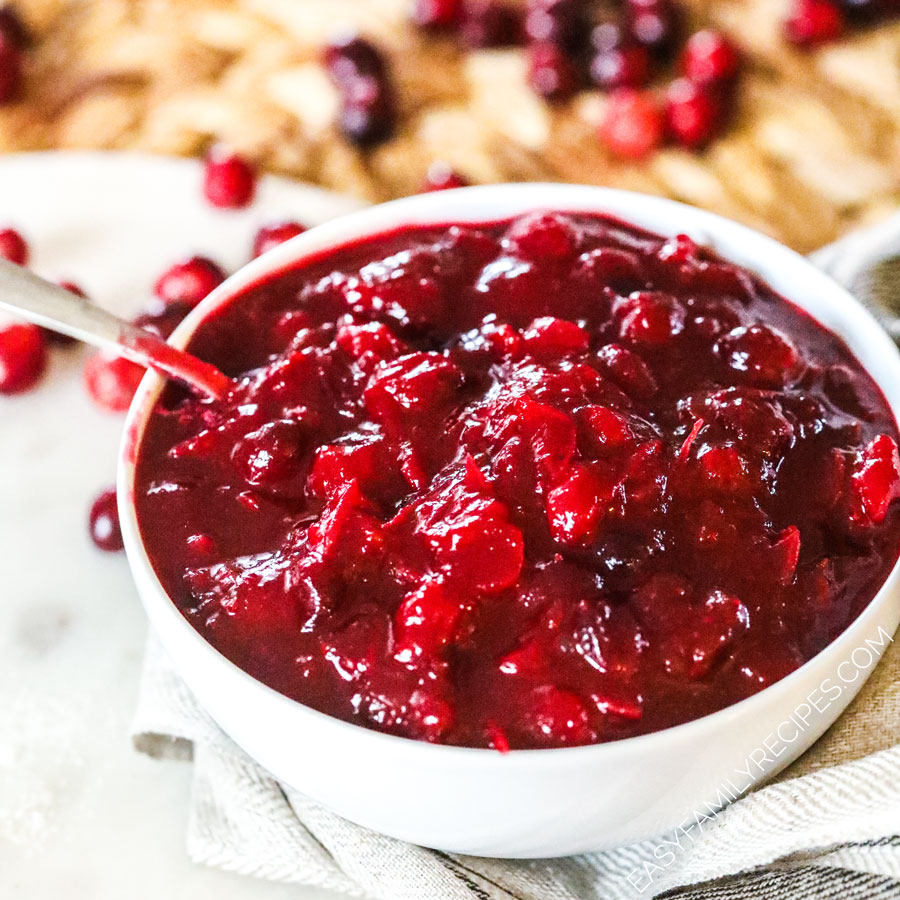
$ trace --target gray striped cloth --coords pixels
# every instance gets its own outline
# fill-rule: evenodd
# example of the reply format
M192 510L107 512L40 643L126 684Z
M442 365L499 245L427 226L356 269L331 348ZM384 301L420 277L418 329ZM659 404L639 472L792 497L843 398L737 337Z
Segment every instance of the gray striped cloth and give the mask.
M227 738L196 702L153 637L147 649L141 693L133 731L136 748L150 755L193 759L193 791L187 841L189 856L198 862L257 877L325 888L350 896L397 900L628 900L657 897L685 900L900 900L900 649L895 642L849 709L810 751L772 782L727 807L713 819L689 831L609 851L565 859L528 861L492 860L440 853L390 839L348 822L273 779ZM855 235L816 254L816 262L863 297L895 337L900 337L900 321L892 307L896 285L900 284L900 217L876 229Z

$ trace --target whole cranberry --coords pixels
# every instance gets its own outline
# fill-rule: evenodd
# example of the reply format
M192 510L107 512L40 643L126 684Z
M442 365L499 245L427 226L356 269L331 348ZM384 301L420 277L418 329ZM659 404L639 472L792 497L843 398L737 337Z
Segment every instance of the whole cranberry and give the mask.
M429 166L424 187L424 192L438 191L459 188L469 186L470 182L447 164L437 160Z
M741 63L739 50L727 37L715 30L707 29L695 33L686 42L681 58L681 68L685 76L699 85L719 85L731 83L737 75Z
M390 138L394 131L396 114L393 102L387 95L381 94L372 102L347 100L342 106L339 118L339 124L342 132L346 138L361 148L369 148L377 145Z
M141 366L121 357L98 353L88 359L84 369L84 383L90 397L99 407L112 412L123 412L127 410L145 371Z
M718 131L722 117L722 108L720 98L708 89L687 78L678 78L671 83L666 92L666 119L669 132L678 144L688 149L698 149L709 143Z
M484 48L514 45L521 42L522 32L522 23L517 9L498 0L467 0L464 6L461 35L467 45L474 48Z
M341 88L361 78L371 78L382 81L386 74L386 66L381 52L373 43L353 32L348 32L337 37L326 47L323 60L328 73L336 85Z
M117 497L115 489L107 489L97 496L91 507L89 517L89 530L92 541L101 550L108 552L117 552L122 550L124 545L121 531L117 505Z
M17 323L0 328L0 394L12 394L26 391L37 383L46 368L46 348L41 329L34 325Z
M257 257L279 245L305 232L306 228L298 222L292 221L286 221L262 226L258 231L254 239L253 248L253 258Z
M603 89L628 88L637 88L646 85L650 76L650 54L646 47L638 44L617 46L597 51L590 64L590 75L592 82Z
M735 328L716 342L715 349L720 358L736 373L740 373L747 382L760 387L780 388L789 383L801 367L801 361L797 350L789 338L775 329L762 324L754 324Z
M638 43L643 45L656 55L662 57L666 56L677 42L681 23L678 9L668 0L629 0L626 16L626 23L631 38Z
M462 15L463 0L415 0L412 11L412 17L415 23L422 27L432 29L444 29L451 28L459 23Z
M831 0L794 0L784 27L787 39L798 46L810 47L831 41L839 37L845 30L845 17L840 7Z
M22 52L20 48L10 36L0 30L0 104L8 103L15 99L18 94L21 83L22 71Z
M599 130L600 138L615 155L636 160L646 157L660 146L663 137L665 121L660 105L651 93L629 88L619 88L611 93L606 111Z
M216 263L205 257L195 256L173 265L162 274L154 286L154 295L166 305L183 303L193 307L200 303L208 294L225 280L226 274Z
M566 99L575 93L579 86L579 74L577 68L565 51L555 44L547 42L532 45L529 52L529 64L528 81L533 90L545 99L553 101Z
M27 265L30 253L28 245L20 233L12 228L0 229L0 257L5 259L18 265Z
M580 42L585 31L584 6L582 0L529 0L524 26L525 33L532 42L541 43L552 43L562 48L574 49Z
M204 193L208 201L214 206L221 208L241 208L246 206L252 201L256 187L256 174L248 162L222 145L215 145L206 157L204 172Z

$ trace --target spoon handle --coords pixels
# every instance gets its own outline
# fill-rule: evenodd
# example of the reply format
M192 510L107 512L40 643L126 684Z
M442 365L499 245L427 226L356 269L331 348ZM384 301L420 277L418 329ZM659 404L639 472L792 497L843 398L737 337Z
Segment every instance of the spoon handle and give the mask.
M232 385L231 380L215 367L171 346L155 334L117 317L87 300L34 274L28 270L0 258L0 307L39 325L91 344L174 378L215 398L221 398Z

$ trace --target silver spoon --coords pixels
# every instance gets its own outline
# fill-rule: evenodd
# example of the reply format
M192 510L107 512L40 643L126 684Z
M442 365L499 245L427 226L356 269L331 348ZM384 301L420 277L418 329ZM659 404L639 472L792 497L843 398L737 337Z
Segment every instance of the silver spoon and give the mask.
M38 276L22 267L0 259L0 307L16 314L38 325L107 350L183 383L187 386L216 399L221 399L233 385L232 380L215 367L182 350L174 348L155 334L117 317L73 293Z

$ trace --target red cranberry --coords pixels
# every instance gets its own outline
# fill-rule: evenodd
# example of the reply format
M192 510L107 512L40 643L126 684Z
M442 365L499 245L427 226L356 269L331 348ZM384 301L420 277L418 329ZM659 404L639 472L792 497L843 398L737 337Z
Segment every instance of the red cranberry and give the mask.
M386 75L386 66L381 53L375 45L357 34L351 32L339 37L329 44L324 53L324 63L332 79L338 87L344 88L361 78L371 78L380 82Z
M17 323L0 328L0 394L11 394L23 392L34 386L40 378L46 368L46 347L41 329L34 325Z
M603 367L625 392L637 398L645 399L655 394L658 388L657 383L644 360L636 353L626 348L616 344L609 344L601 349L597 354L598 360Z
M668 130L678 144L689 149L697 149L706 145L715 135L719 127L722 116L722 109L718 97L705 88L686 78L680 78L673 81L669 86L666 93L666 114Z
M22 70L22 54L20 48L10 36L0 31L0 104L8 103L16 98L21 84Z
M787 39L798 46L810 47L831 41L839 37L845 31L845 17L840 7L831 0L794 0L784 27Z
M578 44L584 32L583 0L529 0L524 26L525 34L534 43L551 43L563 48L573 48Z
M526 720L526 724L535 739L543 743L560 745L581 744L588 742L592 739L592 732L589 726L587 709L580 699L573 693L552 686L548 686L534 690Z
M591 438L591 443L597 447L607 448L618 447L628 442L632 436L627 419L619 413L606 407L597 405L589 405L579 410L579 416Z
M732 491L739 490L747 484L747 470L745 461L734 447L725 446L723 447L712 447L701 453L699 459L703 473L709 483L725 491Z
M29 248L25 240L19 232L11 228L0 229L0 257L16 264L23 266L27 264L29 257Z
M246 206L252 201L256 187L256 176L254 170L247 161L219 144L212 148L205 161L204 178L204 193L208 201L214 206L221 208L241 208Z
M413 7L412 16L415 23L424 28L443 29L450 28L458 24L461 18L463 5L462 0L415 0Z
M620 332L622 337L639 344L657 347L669 343L672 337L680 333L683 327L683 311L675 299L657 292L635 292L617 304L615 311L620 321Z
M779 388L784 386L795 376L800 365L800 358L791 340L776 330L764 325L756 324L736 328L718 340L715 346L716 351L734 372L742 373L748 382L756 386Z
M552 536L558 543L579 545L591 542L595 537L604 512L604 502L609 500L611 493L590 468L581 465L567 481L550 491L547 500L547 516Z
M469 0L465 3L461 33L463 40L468 46L475 48L484 48L514 45L520 43L522 34L521 20L517 9L497 0Z
M121 357L98 353L87 359L84 370L84 382L89 395L98 406L112 412L123 412L127 410L144 374L144 369L135 363Z
M91 538L94 544L100 549L107 552L117 552L122 550L124 545L119 520L117 504L117 497L115 489L108 489L100 494L92 504L89 516L89 529Z
M871 441L857 456L851 477L853 487L862 515L855 515L858 520L876 524L884 520L891 502L900 496L900 460L896 443L890 436L880 435Z
M662 56L667 54L677 40L680 24L679 10L668 0L631 0L626 17L627 26L632 39L648 48L652 53Z
M422 656L433 656L450 642L462 611L461 605L450 597L441 581L429 580L416 590L405 597L395 615L395 658L402 663L413 663Z
M647 48L638 44L619 46L598 50L591 63L590 74L593 83L602 88L606 89L643 87L650 79L650 57Z
M339 117L339 127L346 138L361 148L368 148L378 145L391 137L394 131L396 122L396 110L394 100L389 88L384 83L366 79L361 79L354 83L349 93L345 96Z
M208 294L225 280L226 274L217 264L205 257L196 256L172 266L163 273L154 286L154 294L166 305L181 303L193 307L200 303Z
M696 32L687 40L681 59L681 67L685 76L700 85L717 85L730 82L737 76L740 65L740 55L736 46L726 37L718 31L708 29Z
M290 420L277 420L265 424L247 435L235 445L232 456L235 466L250 485L268 485L294 477L300 470L305 442L305 430L300 423Z
M646 157L660 146L664 131L664 117L659 105L652 94L628 88L619 88L612 93L600 128L601 139L615 155L634 160Z
M532 46L529 52L529 71L528 76L529 84L536 93L550 101L566 99L576 92L579 86L579 72L567 54L557 44L541 43Z
M469 181L445 163L439 161L431 164L428 169L424 188L425 192L453 189L469 186Z
M566 217L556 213L535 213L518 218L505 237L505 244L520 258L535 262L562 261L570 258L574 253L577 242L577 235L571 223Z
M186 540L186 544L191 555L195 559L202 562L209 559L214 556L217 550L216 544L212 537L204 533L198 533L189 536Z
M533 321L522 336L526 350L534 356L559 357L569 354L582 353L588 349L589 335L583 328L572 322L552 317L543 317Z
M279 245L305 232L306 228L298 222L287 221L262 226L255 236L253 246L253 258L257 257Z

